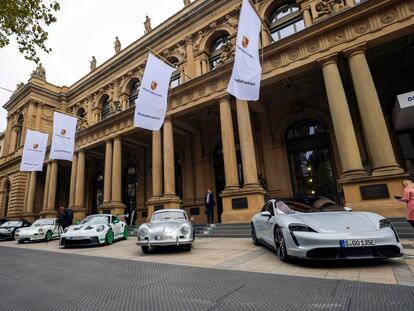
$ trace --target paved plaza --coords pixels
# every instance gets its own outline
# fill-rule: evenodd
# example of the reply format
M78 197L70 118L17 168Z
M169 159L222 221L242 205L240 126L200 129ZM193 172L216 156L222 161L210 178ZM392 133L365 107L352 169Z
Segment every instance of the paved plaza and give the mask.
M330 273L335 268L307 267L296 265L290 265L290 273L299 275L291 276L274 274L277 267L277 261L271 261L265 250L249 251L248 243L241 243L239 249L235 240L212 241L208 240L199 240L193 253L184 253L168 252L143 256L130 241L119 243L109 247L101 247L92 249L62 250L56 252L33 250L37 248L46 250L56 248L56 243L26 245L18 247L3 247L8 243L1 243L0 272L2 280L0 284L0 310L93 310L207 310L247 310L324 310L328 311L343 310L378 310L397 311L413 310L414 298L414 287L328 279ZM391 271L403 267L403 261L385 263L357 268L344 267L340 268L345 279L347 269L360 271L359 280L363 280L362 276L376 273L378 279L391 265ZM234 261L249 263L261 267L255 269L264 271L265 266L273 269L270 274L234 270L227 255L232 247L235 254ZM328 271L323 278L297 276L306 275L305 271L320 271L321 276L324 269ZM218 255L217 245L228 246L219 258L208 256L203 259L202 254L211 253ZM223 269L192 267L187 266L191 257L195 267L197 260L201 261L199 266L215 265ZM182 260L181 265L154 263L168 260L175 263ZM279 265L281 271L288 273L288 269ZM111 257L98 256L107 253ZM124 257L129 260L115 259Z

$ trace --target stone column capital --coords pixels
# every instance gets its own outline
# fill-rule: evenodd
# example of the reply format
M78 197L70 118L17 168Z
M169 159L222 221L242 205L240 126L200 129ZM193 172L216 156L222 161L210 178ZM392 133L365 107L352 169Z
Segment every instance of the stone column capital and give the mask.
M323 68L328 65L333 63L336 64L337 64L338 60L338 53L335 53L319 59L317 61L321 68Z
M217 99L218 103L226 102L230 102L231 97L230 94L226 94L222 96Z
M365 54L367 50L367 43L365 42L358 45L351 47L347 49L343 50L343 53L348 59L358 54Z

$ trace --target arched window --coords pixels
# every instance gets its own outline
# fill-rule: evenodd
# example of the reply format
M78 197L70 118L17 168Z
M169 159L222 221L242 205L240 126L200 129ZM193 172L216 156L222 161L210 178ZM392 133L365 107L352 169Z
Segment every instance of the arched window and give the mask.
M78 109L77 114L76 112L77 117L84 119L86 115L86 112L84 108L82 107Z
M271 14L269 20L270 26L270 30L272 37L273 42L276 42L291 35L304 29L305 27L301 11L296 3L293 2L282 5L276 8Z
M132 85L130 92L129 101L129 107L131 107L135 106L135 102L138 96L141 84L141 83L139 80Z
M228 40L227 36L221 36L212 43L210 47L210 53L209 62L210 70L212 70L216 69L218 64L219 64L221 55L221 48L222 48L224 44L226 44Z
M110 111L109 98L108 94L107 96L106 94L102 100L102 104L101 119L102 120L106 119L109 115Z
M173 88L179 86L181 83L181 73L177 68L173 73L171 79L171 88ZM179 62L177 58L173 57L172 57L168 59L169 62L177 67Z
M6 218L7 217L9 205L10 197L11 186L9 181L7 181L4 187L3 198L3 209L2 207L3 213L2 218Z
M312 120L304 120L296 123L286 132L286 144L293 187L295 196L325 196L337 202L339 201L334 168L334 162L331 155L329 137L324 127L316 121Z

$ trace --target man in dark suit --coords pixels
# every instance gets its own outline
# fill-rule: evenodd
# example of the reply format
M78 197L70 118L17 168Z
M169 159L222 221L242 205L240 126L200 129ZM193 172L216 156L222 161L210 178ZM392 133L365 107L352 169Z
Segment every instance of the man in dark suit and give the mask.
M214 222L214 208L215 204L214 199L214 194L212 193L210 188L209 187L206 193L204 199L208 223L211 224Z

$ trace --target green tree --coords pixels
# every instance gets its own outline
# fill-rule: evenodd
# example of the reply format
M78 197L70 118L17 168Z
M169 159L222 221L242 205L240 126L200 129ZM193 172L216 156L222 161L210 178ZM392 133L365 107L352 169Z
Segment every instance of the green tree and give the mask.
M0 0L0 48L7 46L10 42L10 37L15 37L18 45L19 51L23 54L26 59L33 61L38 64L40 60L37 53L37 49L41 49L48 54L52 49L46 47L45 43L48 38L48 34L45 27L57 21L54 13L61 9L59 3L53 0Z

